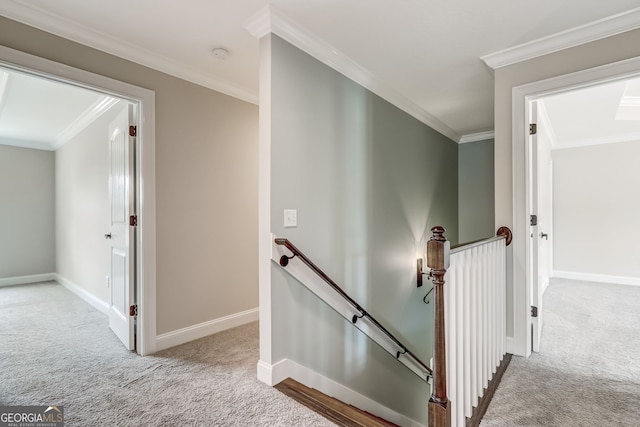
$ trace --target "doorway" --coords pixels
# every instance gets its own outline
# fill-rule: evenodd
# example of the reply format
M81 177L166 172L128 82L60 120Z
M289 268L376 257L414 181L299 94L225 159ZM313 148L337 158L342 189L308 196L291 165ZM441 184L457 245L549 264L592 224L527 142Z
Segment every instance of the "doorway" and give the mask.
M0 66L8 70L41 78L78 88L84 88L111 98L120 99L137 106L138 115L137 122L134 126L136 142L134 151L135 157L135 178L136 176L134 207L137 222L133 232L137 244L132 255L135 265L134 271L137 312L137 352L142 355L154 353L156 346L155 280L155 155L154 124L155 94L151 91L51 61L0 46Z
M514 247L514 264L524 266L526 282L523 287L515 287L514 298L514 333L513 354L528 356L532 350L532 305L533 293L531 252L533 248L529 238L534 233L538 235L538 230L533 230L530 222L531 208L530 182L531 178L531 166L529 150L529 120L531 113L531 102L553 95L606 84L640 76L640 57L587 70L585 71L541 81L513 88L513 133L514 171L523 171L514 175L515 182L514 192L525 189L526 195L515 198L514 215L515 222L514 229L516 235L528 237L525 244Z

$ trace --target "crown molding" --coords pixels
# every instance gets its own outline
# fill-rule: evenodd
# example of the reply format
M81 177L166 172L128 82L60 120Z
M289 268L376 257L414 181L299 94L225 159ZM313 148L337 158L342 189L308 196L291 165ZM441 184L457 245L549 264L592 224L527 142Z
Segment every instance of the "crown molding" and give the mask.
M228 95L254 104L258 104L258 95L253 91L186 67L182 64L129 42L100 32L79 23L45 11L34 6L21 3L17 3L12 0L3 0L0 4L0 15L47 32L102 51L127 60Z
M30 149L34 149L48 151L54 151L50 143L27 140L23 140L11 138L0 137L0 145L4 145L17 147Z
M480 57L491 69L496 69L569 48L640 28L640 7L631 10L548 36Z
M111 108L119 102L119 99L108 96L102 96L82 113L68 126L57 135L52 145L52 149L56 150L69 141L92 123Z
M273 5L269 5L244 23L244 27L255 37L261 38L270 33L275 34L281 38L374 93L430 127L454 141L458 141L460 137L454 130L390 86L377 79L374 74L307 29L295 23Z
M462 144L481 141L492 139L495 139L495 133L492 129L491 131L482 132L471 134L464 135L459 139L458 144Z
M565 142L560 141L556 143L556 147L552 151L556 151L568 149L574 149L586 147L628 142L640 142L640 132L635 132L626 134L620 135L591 138L583 140L576 140Z

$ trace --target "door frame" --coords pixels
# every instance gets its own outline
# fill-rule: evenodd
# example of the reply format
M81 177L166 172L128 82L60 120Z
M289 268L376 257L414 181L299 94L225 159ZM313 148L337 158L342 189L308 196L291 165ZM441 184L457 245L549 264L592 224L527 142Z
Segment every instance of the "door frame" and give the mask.
M531 239L525 238L529 231L528 217L529 213L529 171L530 165L527 148L529 135L529 102L551 95L597 85L640 75L640 57L612 63L515 87L512 91L512 138L513 204L514 236L523 236L514 247L513 266L510 273L514 286L513 299L513 315L514 335L511 347L508 351L513 354L528 357L531 353L531 296L530 266Z
M155 92L133 85L3 46L0 46L0 65L9 68L115 96L138 104L136 154L136 210L138 217L138 225L136 229L136 286L138 310L138 353L142 355L153 354L156 350L156 223L155 200Z

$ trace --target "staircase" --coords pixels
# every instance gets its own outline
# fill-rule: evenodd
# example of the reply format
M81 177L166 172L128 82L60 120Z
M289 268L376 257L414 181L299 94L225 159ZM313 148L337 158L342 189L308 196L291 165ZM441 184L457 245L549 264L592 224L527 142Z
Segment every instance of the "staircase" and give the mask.
M275 386L279 391L290 397L333 422L339 426L350 427L398 427L397 425L350 405L346 404L315 389L306 386L290 378L288 378Z

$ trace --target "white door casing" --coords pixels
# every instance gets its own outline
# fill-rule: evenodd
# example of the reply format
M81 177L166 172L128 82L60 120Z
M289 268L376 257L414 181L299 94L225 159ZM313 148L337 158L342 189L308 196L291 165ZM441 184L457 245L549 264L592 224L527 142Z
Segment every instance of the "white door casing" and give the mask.
M134 316L130 316L129 307L135 304L135 257L131 255L135 253L135 227L128 223L135 210L135 173L134 136L129 136L129 128L134 122L132 105L128 102L109 127L109 157L110 162L109 181L110 215L110 277L109 325L128 350L135 350Z

